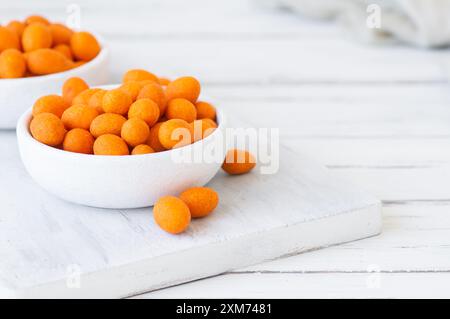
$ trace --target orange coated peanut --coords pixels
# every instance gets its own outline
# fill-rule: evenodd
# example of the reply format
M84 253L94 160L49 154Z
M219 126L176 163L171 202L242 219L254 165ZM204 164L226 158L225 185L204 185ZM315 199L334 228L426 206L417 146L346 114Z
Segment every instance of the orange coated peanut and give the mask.
M194 121L197 117L197 112L195 106L189 101L185 99L181 98L177 98L170 101L167 107L166 113L167 119L182 119L190 123Z
M51 23L45 17L38 15L30 15L32 16L28 16L25 20L25 23L28 25L35 23L40 23L45 25L49 25Z
M93 154L93 150L94 140L93 136L86 130L78 128L75 128L66 133L63 143L63 149L67 151L79 153L89 154Z
M166 106L167 102L166 97L164 91L160 85L156 83L149 83L145 85L144 85L140 91L137 97L138 101L140 99L147 98L154 101L158 106L160 110L160 114L164 114L166 110Z
M77 32L72 35L70 42L70 44L73 54L76 59L84 61L90 61L98 55L101 50L101 48L97 40L93 35L88 32Z
M121 130L123 125L126 121L126 118L121 115L113 113L103 113L95 118L92 122L90 128L91 133L94 137L98 137L105 134L111 134L119 136L121 135Z
M40 142L46 144L50 146L58 146L63 142L66 131L63 122L55 115L51 113L41 113L34 117L33 118L30 124L30 131L33 137Z
M237 175L246 173L252 170L256 165L256 161L254 157L250 152L236 149L232 149L227 152L226 157L222 166L224 171L231 175Z
M51 48L53 43L52 34L50 28L46 25L39 23L34 23L27 26L24 31L22 37L22 47L25 52L30 52L38 49Z
M188 100L192 103L195 103L200 94L201 89L200 84L196 78L192 77L181 77L173 81L168 84L166 90L166 94L169 101L176 98L183 98Z
M64 111L61 118L64 124L67 129L81 128L89 131L92 121L99 115L97 110L86 105L82 104L73 105Z
M27 58L27 62L28 68L33 74L40 75L44 75L49 74L56 73L68 70L73 67L73 62L70 60L62 53L52 49L39 49L28 53Z
M0 26L0 53L7 49L19 49L20 47L20 43L18 35L13 31L5 27Z
M0 55L0 78L19 78L24 76L26 71L26 61L23 55L19 50L15 49L5 49Z
M155 221L163 230L172 234L177 234L181 233L187 229L190 223L191 215L188 206L180 199L176 197L172 196L164 196L159 199L155 204L153 210L153 216Z
M133 148L131 155L135 155L148 154L156 152L148 145L146 144L140 144Z
M48 95L39 98L34 104L32 112L33 116L35 116L41 113L51 113L55 115L60 118L65 110L70 106L61 96L55 95Z
M104 112L109 113L115 113L123 115L127 114L128 111L132 103L132 99L128 94L124 92L119 89L115 89L105 93L103 97L102 104Z
M149 99L139 99L131 105L127 115L129 119L136 117L141 119L145 121L150 128L159 120L160 110L157 104L153 101Z
M194 187L184 191L180 195L180 199L188 205L191 215L191 217L196 218L203 217L209 215L217 206L219 202L219 197L217 193L213 189L206 187Z
M150 130L148 126L145 121L139 118L135 117L127 120L123 125L121 131L121 135L122 139L126 141L129 146L134 147L140 144L145 144L148 138Z
M133 69L126 72L123 77L123 82L125 83L131 81L144 81L148 80L152 82L159 83L158 77L152 73L149 72L141 69Z
M192 139L191 132L191 128L189 124L185 121L181 119L172 119L162 123L159 129L158 135L160 143L167 149L178 148L190 144Z
M70 45L71 38L73 34L73 31L69 28L62 24L58 23L54 23L49 26L52 35L53 45L59 45L61 44Z
M67 103L72 104L73 99L79 94L89 88L85 81L78 77L72 77L65 81L63 85L62 92L63 97Z
M99 136L95 141L93 149L95 155L112 155L116 156L123 155L129 155L129 150L127 145L125 141L121 138L115 135L111 134L107 134Z
M194 105L196 106L197 114L197 118L199 119L203 119L207 118L213 120L217 119L216 118L216 111L214 107L210 103L201 101L199 101Z

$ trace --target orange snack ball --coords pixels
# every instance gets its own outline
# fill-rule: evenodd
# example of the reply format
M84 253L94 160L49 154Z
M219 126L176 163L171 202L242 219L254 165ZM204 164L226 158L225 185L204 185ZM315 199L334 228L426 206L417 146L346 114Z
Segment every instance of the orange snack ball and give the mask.
M232 149L227 152L226 157L222 166L222 169L226 172L231 175L237 175L246 173L252 170L256 165L256 161L253 155L249 152L244 150Z
M147 154L153 153L155 152L149 145L145 144L142 144L135 146L131 153L132 155L136 155Z
M129 151L128 147L126 143L123 139L116 135L110 134L100 135L94 142L93 150L95 155L129 155Z
M119 89L115 89L106 92L102 100L102 104L104 112L109 113L115 113L123 115L127 114L131 104L132 104L132 100L130 96L126 93Z
M158 80L159 84L163 86L167 86L171 81L170 79L163 77L159 77Z
M200 84L196 78L192 77L181 77L169 83L166 89L167 98L170 100L177 98L183 98L188 100L194 104L197 100L197 99L200 94Z
M101 48L96 38L91 34L87 32L74 32L70 40L70 44L73 54L77 60L90 61L98 55L101 50Z
M112 113L105 113L96 117L92 122L90 126L90 132L94 137L98 137L105 134L111 134L119 136L121 135L121 130L123 125L126 121L126 118L121 115Z
M128 114L128 119L135 118L139 118L145 121L147 125L151 127L157 122L159 118L160 112L158 105L153 101L149 99L139 99L131 105Z
M32 112L33 116L35 116L41 113L51 113L55 115L60 118L65 110L69 107L68 103L60 96L56 95L46 95L48 96L43 96L38 99L34 104Z
M143 87L142 82L134 81L129 81L123 84L118 88L129 95L132 99L132 101L135 101L136 100L139 93L142 88Z
M96 88L90 88L86 90L85 90L80 93L72 100L72 104L83 104L88 105L91 97L96 93L102 89Z
M177 98L170 101L167 106L166 115L168 119L182 119L190 123L194 121L197 117L197 112L195 106L189 101L185 99L181 98Z
M163 146L167 149L170 149L184 146L190 144L192 140L191 131L190 125L185 120L179 119L172 119L165 122L163 122L159 128L158 136L161 144Z
M62 92L63 97L67 103L71 104L73 99L79 94L89 88L88 83L87 85L85 81L78 77L72 77L65 81L63 85Z
M53 49L61 53L67 57L68 59L73 60L73 58L71 50L69 46L65 44L60 44L55 46L54 45Z
M69 45L70 43L71 38L73 34L73 31L69 28L64 25L59 23L54 23L56 24L51 24L49 27L51 32L53 41L53 45L58 45L62 44Z
M58 146L63 142L66 131L62 122L57 116L51 113L42 113L35 116L32 120L30 124L30 131L33 137L40 142L50 146Z
M142 87L137 97L138 100L146 98L154 101L158 106L160 110L160 114L164 114L166 107L167 102L166 97L164 91L160 85L156 83L149 83Z
M19 78L24 76L26 71L26 61L23 55L19 50L15 49L5 49L0 55L0 78Z
M75 128L66 133L63 143L63 149L67 151L88 154L92 154L93 152L94 139L92 135L86 130L78 128Z
M140 144L144 144L148 139L150 130L146 122L139 118L131 118L126 121L123 125L121 131L121 137L132 147L136 146Z
M145 70L139 69L133 69L126 72L123 77L123 83L125 83L131 81L144 81L148 80L152 82L159 83L158 77L155 75Z
M196 106L197 114L197 118L200 119L208 118L212 120L215 120L216 116L216 111L214 107L210 103L201 101L199 101L194 105Z
M182 232L186 230L190 224L191 216L188 206L180 199L176 197L172 196L164 196L159 199L155 204L153 210L153 216L156 223L165 231L172 234L177 234Z
M34 23L27 26L24 31L22 37L22 47L25 52L30 52L39 49L48 48L52 47L52 34L48 26L40 23Z
M26 24L22 22L15 20L11 21L6 25L6 29L7 28L15 33L18 37L18 39L21 39L23 32L26 27Z
M33 74L40 75L44 75L49 74L56 73L68 70L73 66L72 61L67 58L64 54L55 50L49 49L38 49L27 54L27 64L28 68Z
M196 218L203 217L209 215L217 206L219 202L219 197L217 193L213 189L206 187L193 187L182 192L179 197L189 208L191 215L191 217Z
M31 15L25 19L25 23L29 25L35 23L40 23L45 25L49 25L50 23L47 19L39 15Z
M213 133L213 132L216 128L217 127L213 121L209 119L202 119L198 120L195 120L195 121L191 123L191 130L193 135L193 139L194 141L198 141L208 136Z
M159 123L155 124L150 130L149 139L148 137L147 144L156 152L160 152L166 150L166 148L160 143L159 138L159 129L162 124L160 121Z
M100 114L104 112L102 104L103 98L107 91L102 89L98 89L97 91L92 94L88 101L88 106L95 108Z
M13 49L20 49L20 43L19 38L16 33L5 27L0 26L0 52L4 51L4 50L12 48Z
M82 104L76 104L78 105L73 105L64 111L61 118L64 124L67 129L81 128L87 130L89 130L92 122L99 114L97 110L86 105Z

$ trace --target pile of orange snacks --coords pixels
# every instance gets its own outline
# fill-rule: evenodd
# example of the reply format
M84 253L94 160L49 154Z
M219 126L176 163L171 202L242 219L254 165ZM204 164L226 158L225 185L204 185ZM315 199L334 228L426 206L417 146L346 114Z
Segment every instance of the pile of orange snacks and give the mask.
M4 26L0 26L0 78L18 78L51 74L69 70L79 66L95 58L101 50L100 45L95 37L91 34L87 32L76 32L62 24L58 23L53 23L41 16L34 15L27 18L23 21L14 20Z
M215 107L208 102L198 101L201 88L199 82L193 77L181 77L172 81L158 77L146 70L134 69L125 73L122 86L111 90L91 88L81 79L76 77L68 79L63 86L62 95L50 95L39 98L34 104L32 113L33 117L30 123L30 132L35 139L44 144L71 152L100 155L135 155L159 152L193 143L209 135L217 128ZM184 191L179 197L167 196L160 198L154 206L154 220L164 230L173 234L181 233L187 229L192 218L197 218L209 215L218 206L219 198L215 191L206 187L196 187ZM255 158L247 151L233 149L228 152L222 167L228 174L235 175L247 173L255 167ZM188 134L188 138L184 135L179 136L171 134L177 129L184 129Z
M30 124L30 130L33 137L44 144L72 152L100 155L137 155L163 151L193 143L211 134L217 126L216 121L216 110L210 103L197 101L200 91L200 84L194 77L182 77L170 82L144 70L130 70L123 76L123 84L111 91L98 88L91 88L81 79L76 77L68 79L63 86L62 95L50 95L41 97L35 102L32 112L33 118ZM185 130L186 134L171 134L177 129Z

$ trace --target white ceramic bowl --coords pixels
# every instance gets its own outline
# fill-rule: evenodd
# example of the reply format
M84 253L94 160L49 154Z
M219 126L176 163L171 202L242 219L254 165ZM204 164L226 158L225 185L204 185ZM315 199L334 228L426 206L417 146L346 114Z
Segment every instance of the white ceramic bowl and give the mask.
M223 140L225 124L225 120L222 113L218 112L217 118L219 126L213 133L204 139L190 145L173 150L150 154L126 156L97 156L69 152L48 146L37 141L32 137L29 131L29 125L31 118L31 109L22 115L17 124L17 137L21 158L28 172L36 182L49 192L68 201L84 205L105 208L134 208L152 206L159 197L166 195L176 195L187 188L195 186L203 186L213 178L221 167L221 161L201 161L175 162L174 158L187 151L197 155L203 155L212 146L224 152Z
M64 72L48 75L25 78L13 79L0 79L0 108L2 116L0 118L0 129L14 129L18 119L39 97L57 92L61 92L62 86L65 80L75 76L83 78L90 86L94 86L104 84L108 82L109 71L108 67L109 51L104 42L96 35L100 42L102 47L101 51L94 59L83 65L74 69Z

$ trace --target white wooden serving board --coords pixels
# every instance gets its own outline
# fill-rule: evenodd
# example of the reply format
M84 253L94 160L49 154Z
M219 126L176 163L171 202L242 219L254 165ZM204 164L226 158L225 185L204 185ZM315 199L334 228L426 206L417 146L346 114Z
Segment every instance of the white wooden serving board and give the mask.
M212 215L204 219L194 220L186 233L178 236L166 234L155 225L150 208L134 210L105 210L80 206L59 200L38 187L27 174L20 161L12 132L0 132L0 240L0 297L124 297L221 273L237 268L288 255L376 235L381 231L380 204L378 200L334 177L325 169L306 158L282 147L280 151L280 171L274 175L262 175L255 171L248 175L230 177L220 172L209 185L220 193L220 205Z

